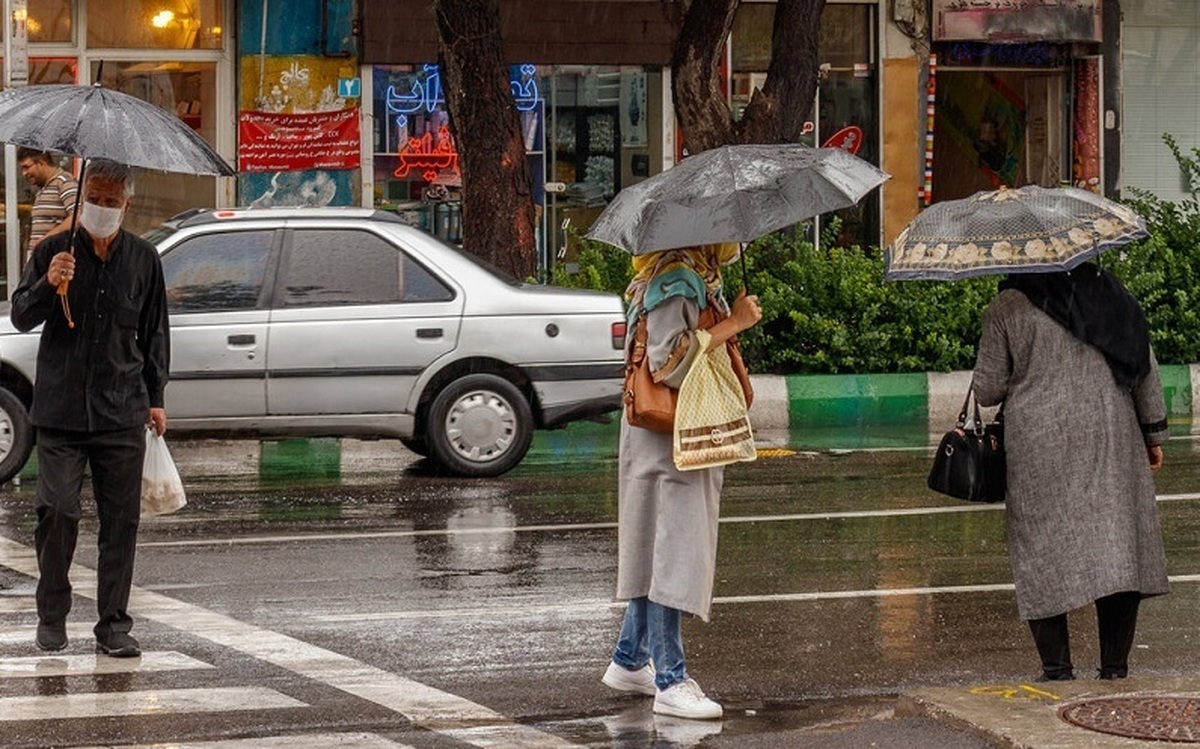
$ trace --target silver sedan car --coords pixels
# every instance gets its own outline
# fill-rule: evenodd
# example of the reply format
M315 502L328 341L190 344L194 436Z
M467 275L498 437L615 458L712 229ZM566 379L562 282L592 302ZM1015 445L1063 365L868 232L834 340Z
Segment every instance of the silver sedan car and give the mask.
M382 212L351 208L199 211L173 219L150 237L160 248L170 308L172 363L166 403L173 435L263 438L334 436L397 438L451 475L498 476L518 464L528 450L534 430L601 415L620 407L625 329L622 300L612 294L521 283L485 266L478 260ZM0 482L12 478L27 460L34 439L28 417L40 331L20 334L10 324L6 307L0 321Z

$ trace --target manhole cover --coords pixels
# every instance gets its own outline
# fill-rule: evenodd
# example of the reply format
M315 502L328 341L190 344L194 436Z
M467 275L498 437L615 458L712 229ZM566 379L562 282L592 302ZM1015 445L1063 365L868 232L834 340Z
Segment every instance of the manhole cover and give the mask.
M1113 697L1092 699L1063 706L1058 712L1060 718L1075 725L1098 732L1139 739L1181 743L1200 743L1200 697L1166 696L1148 696L1144 697Z

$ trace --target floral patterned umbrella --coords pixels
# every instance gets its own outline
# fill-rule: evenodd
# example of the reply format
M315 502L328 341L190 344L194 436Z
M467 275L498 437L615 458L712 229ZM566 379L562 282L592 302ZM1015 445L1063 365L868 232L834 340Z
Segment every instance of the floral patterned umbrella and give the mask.
M939 202L919 214L885 251L885 278L890 280L909 279L955 280L979 275L1062 271L1070 269L1105 250L1148 236L1144 219L1127 207L1079 188L1025 187L977 193L969 198Z

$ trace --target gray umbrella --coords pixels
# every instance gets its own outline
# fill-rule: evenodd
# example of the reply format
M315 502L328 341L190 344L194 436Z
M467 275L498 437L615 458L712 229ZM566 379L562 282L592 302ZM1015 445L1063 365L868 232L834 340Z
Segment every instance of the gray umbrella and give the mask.
M992 274L1050 272L1068 270L1107 249L1147 236L1145 221L1130 208L1080 188L1026 186L1021 188L979 192L968 198L938 202L918 215L885 251L885 279L911 279L950 280Z
M52 84L12 88L0 92L0 142L71 155L86 159L103 158L135 167L188 174L231 176L237 173L198 134L172 113L132 96L97 85Z
M797 144L726 146L692 155L671 168L621 191L595 222L586 236L624 249L636 255L660 250L722 242L746 242L820 214L855 205L863 196L887 179L888 175L867 162L837 148L813 148Z

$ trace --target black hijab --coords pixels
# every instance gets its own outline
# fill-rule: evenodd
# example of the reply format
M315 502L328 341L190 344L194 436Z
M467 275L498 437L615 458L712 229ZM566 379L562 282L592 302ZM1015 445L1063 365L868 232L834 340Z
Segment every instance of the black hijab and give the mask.
M1001 290L1011 288L1022 292L1032 303L1070 331L1076 338L1099 349L1104 356L1118 385L1127 389L1135 388L1150 371L1149 329L1144 313L1136 300L1115 276L1090 262L1067 272L1018 274L1009 276L999 284Z

